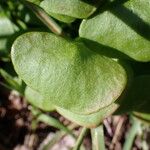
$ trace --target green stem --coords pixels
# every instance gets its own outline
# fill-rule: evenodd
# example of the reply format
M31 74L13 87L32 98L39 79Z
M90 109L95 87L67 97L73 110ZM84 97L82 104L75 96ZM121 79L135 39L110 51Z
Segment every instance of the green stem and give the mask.
M92 129L91 130L92 144L92 150L105 150L105 146L104 137L103 125L100 125L99 127Z
M71 130L66 127L60 122L56 119L52 117L49 115L43 113L39 110L35 108L32 107L31 111L32 113L35 117L37 121L46 123L47 124L54 127L59 129L73 136L74 138L75 136L72 132Z
M12 90L14 89L10 87L6 84L0 81L0 85L1 85L6 88L10 90Z
M66 127L60 122L56 119L48 115L44 114L40 114L37 118L38 121L45 122L47 124L57 128L66 132L67 133L68 133L73 136L75 136L71 133L73 132Z
M123 149L124 150L131 150L132 148L133 143L136 135L140 127L140 122L134 119L133 118L133 122L132 126L129 131L124 144Z
M77 140L74 148L72 149L75 150L79 150L85 136L88 130L87 128L83 127L83 128Z
M33 11L33 12L45 25L54 33L61 36L64 36L64 34L61 27L47 14L44 10L34 4L30 2L24 1L23 3L30 9Z

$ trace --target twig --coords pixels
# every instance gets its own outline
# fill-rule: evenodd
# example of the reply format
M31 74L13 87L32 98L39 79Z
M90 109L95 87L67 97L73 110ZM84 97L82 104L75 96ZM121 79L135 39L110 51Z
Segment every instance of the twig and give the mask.
M122 118L120 118L115 131L112 141L109 147L109 149L113 149L115 143L117 142L119 134L120 134L120 131L122 127L125 120L125 119L121 117Z
M103 122L104 125L110 137L111 136L112 138L113 134L110 124L108 122L107 117Z
M54 33L61 36L65 36L64 35L62 28L48 15L44 10L32 3L31 2L23 1L23 2L27 7L33 11L33 12L45 25Z

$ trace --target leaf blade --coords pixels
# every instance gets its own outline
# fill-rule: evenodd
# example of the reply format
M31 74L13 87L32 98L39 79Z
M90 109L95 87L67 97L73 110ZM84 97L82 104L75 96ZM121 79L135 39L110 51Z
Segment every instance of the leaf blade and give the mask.
M103 56L91 51L82 44L76 43L66 40L62 38L49 33L43 33L34 32L30 33L27 33L21 36L14 42L11 53L13 63L16 71L19 75L25 82L28 85L35 90L41 93L45 98L50 99L50 103L80 114L89 114L97 111L104 107L105 107L114 102L121 94L126 87L127 79L127 75L125 69L117 62L107 57Z

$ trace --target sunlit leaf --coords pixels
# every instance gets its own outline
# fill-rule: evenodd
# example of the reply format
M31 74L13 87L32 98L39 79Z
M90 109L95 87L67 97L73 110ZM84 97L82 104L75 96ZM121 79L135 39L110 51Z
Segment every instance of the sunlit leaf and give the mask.
M45 111L53 111L55 109L53 105L51 104L49 99L45 99L41 94L34 90L29 87L26 87L25 94L25 96L28 102L34 106L41 109Z
M58 20L66 23L70 23L74 21L76 19L73 17L61 14L59 14L48 11L48 14L54 18ZM30 5L33 3L39 6L41 1L42 0L28 0L28 2L32 2L27 4Z
M81 43L77 43L66 40L62 38L49 33L31 32L32 33L27 33L21 36L15 41L13 45L11 54L13 63L16 71L19 75L25 82L28 85L35 90L41 93L45 98L50 100L49 102L59 107L64 108L73 112L84 114L88 114L99 110L109 105L115 101L121 94L125 88L127 80L127 75L125 69L116 61L104 56L102 56L90 50Z
M74 19L76 18L68 16L59 14L51 13L49 13L49 15L58 20L66 23L70 23L76 20Z
M68 119L82 126L90 127L91 128L96 126L100 124L103 120L105 118L111 114L117 109L119 105L114 103L109 106L105 108L104 108L99 111L95 113L89 114L91 115L86 115L76 114L69 111L56 106L55 106L57 111L62 115ZM55 109L50 102L49 99L45 99L41 94L32 89L28 87L27 87L25 91L25 97L26 97L28 102L32 104L32 105L45 111L53 111Z
M132 59L139 61L150 61L150 10L150 1L148 0L141 0L143 1L135 0L126 0L128 1L120 0L112 2L99 11L97 15L92 18L83 21L80 27L80 29L79 33L81 37L89 39L94 41L101 45L105 46L109 48L113 48L114 50L122 52L124 55L129 57ZM101 48L101 46L99 50L100 52Z
M73 17L78 18L86 18L92 14L96 9L96 5L93 5L96 3L92 3L92 4L86 1L85 3L85 1L77 0L60 0L62 1L58 0L43 0L40 5L41 7L49 13L51 14L52 13L64 15Z

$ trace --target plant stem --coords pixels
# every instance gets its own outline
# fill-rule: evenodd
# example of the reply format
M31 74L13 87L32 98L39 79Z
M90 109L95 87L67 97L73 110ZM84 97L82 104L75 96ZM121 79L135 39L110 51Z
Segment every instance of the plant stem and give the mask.
M30 2L29 2L25 1L27 2L23 2L27 7L33 11L33 12L45 25L54 33L61 36L64 36L63 30L62 29L49 15L42 9L34 4Z
M37 118L38 121L45 122L47 124L57 128L64 131L69 134L73 136L74 137L75 137L71 130L70 130L66 127L60 122L56 119L52 117L45 114L40 114Z
M133 122L132 126L129 131L124 144L123 149L124 150L131 150L132 148L133 142L136 135L140 127L140 122L134 119L133 118Z
M100 125L99 127L92 129L91 130L92 144L92 150L105 150L105 146L104 137L103 125Z
M83 127L83 128L77 140L74 148L72 149L75 150L79 150L85 136L88 130L87 128Z
M56 119L52 117L49 115L43 113L39 110L33 107L32 107L31 111L32 113L35 117L38 122L43 122L49 125L59 129L73 136L74 138L75 136L70 129L65 126L60 122Z

